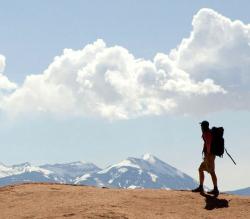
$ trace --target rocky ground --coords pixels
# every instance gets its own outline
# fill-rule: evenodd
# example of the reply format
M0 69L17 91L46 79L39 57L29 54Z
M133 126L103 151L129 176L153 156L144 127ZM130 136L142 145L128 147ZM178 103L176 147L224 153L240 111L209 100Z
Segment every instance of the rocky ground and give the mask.
M183 219L188 218L214 218L224 218L228 219L233 218L237 219L242 218L246 219L250 217L250 197L244 197L222 194L217 198L206 195L195 194L189 191L176 191L141 189L130 190L126 189L118 189L98 188L86 186L79 186L55 184L43 184L37 183L35 184L24 184L12 186L8 186L0 188L0 218L3 219L21 218L30 219L36 218L43 219L68 218L72 219L77 218L140 218L144 219L149 218L155 219L160 218L165 218L174 219L179 218Z

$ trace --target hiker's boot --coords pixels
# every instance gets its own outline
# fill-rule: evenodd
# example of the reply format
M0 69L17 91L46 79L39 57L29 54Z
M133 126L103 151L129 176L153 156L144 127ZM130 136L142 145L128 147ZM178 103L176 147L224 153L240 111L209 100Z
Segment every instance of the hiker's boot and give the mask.
M207 192L207 193L215 196L216 198L219 194L219 191L217 187L216 187L211 191Z
M200 192L198 193L204 193L204 190L202 185L201 185L195 189L192 190L192 192L198 192L196 193Z

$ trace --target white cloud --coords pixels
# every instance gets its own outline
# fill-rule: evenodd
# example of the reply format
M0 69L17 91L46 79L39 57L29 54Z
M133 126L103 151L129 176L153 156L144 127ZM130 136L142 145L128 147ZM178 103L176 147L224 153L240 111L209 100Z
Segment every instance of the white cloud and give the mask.
M0 54L0 72L1 74L4 70L5 66L5 57L4 56Z
M189 37L183 40L179 46L168 55L160 53L155 56L153 60L148 60L135 58L128 50L120 46L107 47L103 40L98 40L80 50L65 49L62 55L56 57L46 70L42 74L28 76L23 84L12 93L5 96L1 103L1 108L11 114L43 112L55 114L89 116L99 116L111 119L124 119L147 115L158 115L166 113L204 113L226 109L250 109L249 97L250 91L250 75L248 71L250 63L250 26L238 21L232 21L226 18L210 9L202 9L195 15L192 23L193 29ZM1 68L1 56L0 58L0 70Z
M4 71L5 67L5 58L4 56L0 54L0 94L1 96L1 91L5 90L9 91L10 90L16 89L17 87L18 86L14 83L9 81L7 77L1 73Z
M14 83L8 80L8 78L4 75L0 73L0 90L12 90L17 88L17 85Z
M227 91L227 95L209 95L205 98L197 97L187 101L181 99L181 103L183 103L193 111L197 111L201 113L227 109L238 110L236 109L246 110L250 110L250 74L249 70L250 66L250 25L244 25L240 20L233 21L225 17L210 9L201 9L194 17L192 24L193 28L189 38L183 40L177 49L172 50L170 54L171 60L176 63L176 66L189 73L191 78L198 80L204 80L208 77Z

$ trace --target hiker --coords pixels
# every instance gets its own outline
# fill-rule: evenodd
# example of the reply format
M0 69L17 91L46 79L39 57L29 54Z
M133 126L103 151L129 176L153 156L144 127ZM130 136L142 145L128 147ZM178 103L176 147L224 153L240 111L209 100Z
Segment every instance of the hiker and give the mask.
M204 155L202 163L200 164L199 171L199 176L200 186L195 189L191 191L193 192L197 192L204 193L204 189L203 186L205 177L204 175L204 171L207 171L211 176L214 187L214 188L212 191L208 192L208 194L212 194L217 197L219 195L219 191L217 185L217 177L215 171L215 155L211 153L211 149L212 135L211 131L209 128L209 122L207 121L203 121L200 123L202 132L202 137L204 141L203 152Z

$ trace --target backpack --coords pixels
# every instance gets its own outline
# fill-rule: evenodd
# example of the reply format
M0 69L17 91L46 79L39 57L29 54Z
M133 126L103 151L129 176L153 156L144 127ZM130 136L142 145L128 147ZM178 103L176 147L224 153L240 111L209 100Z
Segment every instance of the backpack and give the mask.
M217 156L222 157L223 157L224 151L225 150L223 134L224 132L224 128L222 127L213 127L211 130L212 137L211 148L211 153Z

